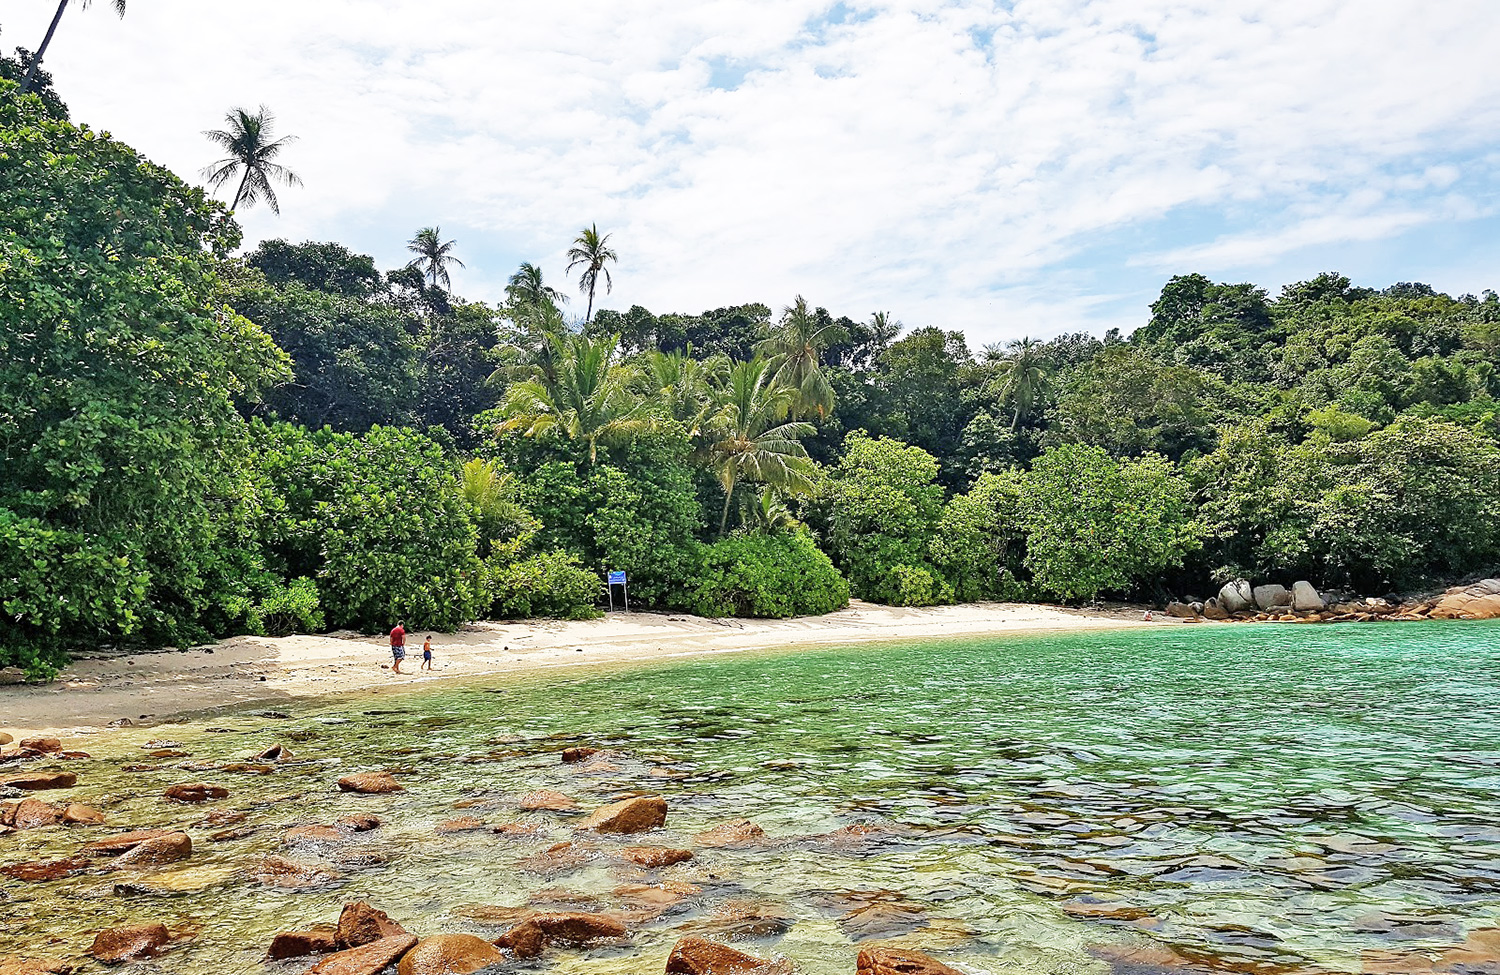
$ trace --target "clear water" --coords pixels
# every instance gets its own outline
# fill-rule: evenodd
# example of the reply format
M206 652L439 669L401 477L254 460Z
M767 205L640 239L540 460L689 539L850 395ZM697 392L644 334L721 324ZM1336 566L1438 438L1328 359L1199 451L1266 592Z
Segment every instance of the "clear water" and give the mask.
M1450 623L1334 626L1202 626L709 657L621 670L546 676L302 706L281 719L246 711L92 738L72 797L104 808L114 829L187 825L197 847L188 864L132 878L96 872L47 883L0 882L0 950L80 957L98 927L155 919L196 935L158 965L184 974L301 971L307 963L262 963L271 933L333 920L344 901L366 898L420 934L463 930L494 937L506 927L489 907L574 900L603 911L639 907L629 886L679 880L701 889L653 920L635 915L631 944L553 953L544 964L563 972L659 972L672 943L686 931L724 933L714 915L735 902L788 919L789 930L743 937L745 951L791 958L804 973L851 973L857 946L890 942L928 950L975 973L1359 972L1375 952L1438 950L1500 921L1500 625ZM671 805L667 832L631 840L593 839L590 862L546 875L522 871L519 862L572 835L567 814L518 812L507 800L543 787L575 796L586 809L634 792L661 793ZM629 841L695 848L695 834L738 817L754 820L775 841L759 849L699 849L696 861L652 872L622 863L609 852ZM243 872L271 853L330 864L350 851L379 853L385 864L337 866L346 879L324 889L295 892L253 886ZM372 811L388 823L339 850L286 850L282 829ZM51 828L0 838L0 864L64 856L106 831ZM435 830L457 815L539 824L547 840ZM332 789L341 774L390 767L409 791L363 798ZM298 755L268 776L200 768L242 758L279 740ZM170 806L159 797L166 784L211 781L231 788L230 799L202 807ZM251 836L214 843L196 822L213 809L247 811ZM605 761L564 767L557 753L571 743L618 750ZM170 738L192 757L151 761L140 746ZM851 843L818 838L853 823L877 828Z

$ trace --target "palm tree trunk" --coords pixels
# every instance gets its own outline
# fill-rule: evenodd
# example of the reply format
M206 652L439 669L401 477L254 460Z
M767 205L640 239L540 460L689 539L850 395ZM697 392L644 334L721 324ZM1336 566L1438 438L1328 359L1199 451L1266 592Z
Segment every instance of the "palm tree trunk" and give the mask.
M250 173L250 168L247 164L245 168L245 173L233 199L231 210L237 210L241 201L242 195L247 184Z
M53 37L68 3L68 0L59 0L58 8L50 24L42 43L33 57L30 65L20 87L20 93L24 94L29 91L35 74Z
M1022 408L1018 399L1015 416L1012 427L1012 432L1017 432L1022 413Z
M585 325L591 320L592 306L594 298L594 288L592 283L589 290L589 297L585 320Z
M727 530L727 522L730 511L730 506L732 498L733 484L726 491L725 499L722 511L721 522L719 533L720 539L724 536Z

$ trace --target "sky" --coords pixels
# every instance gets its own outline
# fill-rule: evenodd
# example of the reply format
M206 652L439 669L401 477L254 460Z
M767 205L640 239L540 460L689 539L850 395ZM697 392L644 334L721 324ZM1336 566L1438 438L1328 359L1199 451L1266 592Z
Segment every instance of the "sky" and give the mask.
M520 261L539 263L549 283L576 292L563 255L582 227L596 223L620 255L601 306L690 313L755 300L780 310L797 296L860 320L882 309L907 325L964 329L973 344L1142 325L1164 281L1191 271L1270 289L1336 269L1366 286L1421 280L1455 295L1500 287L1500 19L1494 0L1114 0L839 2L816 0L581 0L544 4L462 0L262 0L250 7L199 0L130 0L123 20L108 1L72 2L45 62L76 120L107 131L193 182L217 155L203 136L232 107L270 106L282 133L298 136L283 156L305 185L280 191L281 216L262 206L239 214L249 246L266 237L339 241L390 268L407 262L405 241L435 223L467 266L454 272L455 293L494 302ZM56 6L54 0L2 0L0 47L36 47Z

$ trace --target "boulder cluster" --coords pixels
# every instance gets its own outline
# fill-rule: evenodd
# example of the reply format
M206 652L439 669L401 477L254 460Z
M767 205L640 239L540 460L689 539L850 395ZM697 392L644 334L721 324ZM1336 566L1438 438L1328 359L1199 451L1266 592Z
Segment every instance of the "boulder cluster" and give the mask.
M1307 581L1296 581L1291 588L1276 584L1254 585L1240 578L1224 585L1216 596L1200 602L1192 597L1167 603L1167 615L1186 619L1305 622L1409 621L1431 619L1500 619L1500 579L1490 579L1452 588L1441 594L1423 598L1377 597L1328 599Z

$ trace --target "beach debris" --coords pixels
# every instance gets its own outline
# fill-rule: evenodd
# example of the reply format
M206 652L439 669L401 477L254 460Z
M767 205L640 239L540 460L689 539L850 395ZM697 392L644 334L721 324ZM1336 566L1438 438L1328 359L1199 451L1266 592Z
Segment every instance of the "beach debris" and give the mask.
M172 940L167 928L160 922L126 927L110 928L98 933L88 953L97 960L110 965L153 958L160 954Z
M306 975L378 975L412 949L419 941L414 935L400 935L382 939L366 945L337 952L326 956L307 971Z
M378 816L371 814L357 814L339 819L336 824L337 829L349 832L367 832L378 828L383 824L383 820Z
M284 932L274 935L267 951L266 959L272 961L328 954L338 950L334 929L325 926L304 931Z
M51 861L33 861L7 866L0 869L0 874L23 882L45 882L68 877L84 872L93 866L91 861L77 857Z
M693 853L687 850L648 846L634 846L621 849L618 853L623 859L647 868L661 868L685 862L693 859Z
M762 828L747 820L738 820L717 826L706 832L698 834L696 840L700 846L717 848L752 844L765 838L766 834Z
M450 834L477 831L487 829L487 825L482 818L471 816L464 816L448 820L435 827L435 831L440 834Z
M563 764L574 764L582 762L598 754L600 750L592 747L569 747L562 752L561 759Z
M57 790L73 788L77 782L77 775L67 772L31 772L6 777L0 780L0 786L28 791L38 791Z
M792 966L785 960L771 961L748 954L722 944L693 936L680 938L674 946L666 964L665 971L669 975L758 975L771 975L775 973L790 973Z
M399 784L390 772L371 772L369 773L359 773L341 778L337 781L337 786L341 791L362 794L384 794L404 791L404 787Z
M628 799L600 807L576 828L598 832L626 834L647 831L664 826L668 810L667 802L660 795Z
M389 938L406 936L408 932L384 912L363 901L344 904L335 931L335 940L338 947L343 949L359 947Z
M123 833L90 843L81 850L82 855L94 857L111 857L123 854L150 840L170 835L174 831L163 829L146 829Z
M510 951L517 959L538 958L547 948L561 945L581 947L597 942L617 940L626 937L627 931L622 921L608 914L577 912L535 913L496 939L495 944Z
M578 804L574 799L562 793L549 790L536 790L522 795L517 801L517 807L524 811L570 811L576 809Z
M963 975L959 971L943 964L930 956L919 952L889 948L870 948L860 951L856 963L857 975Z
M115 867L121 869L133 869L156 866L185 860L191 856L193 848L191 838L184 832L169 832L162 835L144 840L119 856L114 862Z
M505 956L493 945L476 936L468 934L447 934L422 939L400 959L397 970L398 975L466 975L505 962Z
M10 955L2 955L0 959L0 975L71 975L75 966L62 960L46 958L28 959Z
M220 786L203 783L188 783L169 786L163 793L164 797L170 801L185 804L198 804L213 800L227 798L230 790Z
M309 864L274 855L266 858L250 872L250 880L264 886L291 889L304 889L327 885L343 879L342 875L328 867L318 864Z

